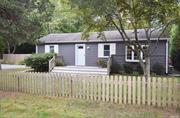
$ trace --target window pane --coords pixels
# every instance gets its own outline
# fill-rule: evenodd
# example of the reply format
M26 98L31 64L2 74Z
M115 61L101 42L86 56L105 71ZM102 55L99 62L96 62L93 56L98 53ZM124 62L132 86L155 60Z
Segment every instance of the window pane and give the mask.
M128 47L127 52L127 59L131 60L132 58L132 53L131 48Z
M83 46L79 46L78 49L83 49Z
M138 60L138 58L139 60L138 55L136 50L134 53L134 60Z
M105 51L104 49L104 56L110 56L110 51Z
M147 47L145 46L143 46L144 53L145 52L146 52ZM145 58L143 52L142 53L142 58L144 61Z
M54 53L54 46L50 46L50 52L53 53Z
M110 45L104 45L104 50L110 50Z

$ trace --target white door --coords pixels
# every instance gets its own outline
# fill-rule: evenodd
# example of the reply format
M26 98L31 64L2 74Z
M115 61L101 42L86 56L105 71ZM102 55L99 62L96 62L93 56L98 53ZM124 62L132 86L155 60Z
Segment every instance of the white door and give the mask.
M76 44L75 47L75 63L76 65L85 66L85 44Z

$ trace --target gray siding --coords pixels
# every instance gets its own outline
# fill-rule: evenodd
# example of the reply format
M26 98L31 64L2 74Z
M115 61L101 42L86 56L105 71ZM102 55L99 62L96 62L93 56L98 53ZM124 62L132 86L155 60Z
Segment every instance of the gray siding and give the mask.
M151 69L155 63L161 63L165 68L166 66L166 41L160 41L157 48L155 50L155 42L152 42L151 47L152 47L151 50L153 52L151 58ZM131 64L136 66L139 63L135 62L126 62L125 59L125 46L123 42L121 43L117 43L116 48L116 55L113 55L113 66L116 66L118 64L123 65L125 63L131 63ZM165 73L165 70L164 71Z
M62 44L60 45L59 46L59 55L61 55L62 56L65 63L65 65L75 65L75 44Z
M62 56L63 60L64 60L66 65L75 65L75 44L59 44L59 55ZM86 66L99 66L97 65L98 57L98 43L85 43L86 45L86 56L85 61ZM160 41L157 48L156 49L152 54L151 61L151 67L156 63L160 63L164 65L165 68L166 66L166 41ZM116 55L113 55L113 66L116 66L118 64L124 65L122 64L126 63L125 58L125 44L122 42L118 42L120 43L116 43ZM45 51L45 46L43 45L39 45L38 48L38 53L44 53ZM153 50L155 46L155 42L152 42L152 48ZM137 62L127 62L132 64L134 65L137 65ZM104 59L107 60L107 58Z
M90 44L86 44L86 66L97 66L98 54L98 44L96 43L92 43Z
M45 53L45 46L43 45L38 45L37 48L38 53Z

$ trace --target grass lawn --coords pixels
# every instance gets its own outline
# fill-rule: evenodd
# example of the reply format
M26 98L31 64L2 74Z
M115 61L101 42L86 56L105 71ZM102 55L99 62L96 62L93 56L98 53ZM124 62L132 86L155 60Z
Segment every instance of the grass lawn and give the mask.
M172 116L176 116L180 113L179 109L167 109L148 107L137 106L123 105L108 103L96 102L83 100L75 99L50 98L24 94L17 93L3 92L0 91L0 118L171 118ZM175 118L180 118L178 117L172 117Z

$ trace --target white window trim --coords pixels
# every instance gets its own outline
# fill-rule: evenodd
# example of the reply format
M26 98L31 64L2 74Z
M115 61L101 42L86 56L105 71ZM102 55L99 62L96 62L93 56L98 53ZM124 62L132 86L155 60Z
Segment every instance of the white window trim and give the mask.
M128 46L126 46L125 49L125 61L128 62L139 62L139 60L135 59L134 58L134 51L132 51L131 55L132 57L132 59L127 59L127 54ZM140 54L141 52L141 59L143 56L143 52L141 50ZM145 45L141 45L141 47L147 46ZM134 49L134 46L132 45L133 50ZM145 60L142 61L145 62Z
M59 45L55 45L51 44L53 45L45 45L45 53L50 53L50 46L54 46L54 53L58 54L59 52Z
M116 54L116 43L99 43L98 46L98 57L101 58L108 58L112 55ZM104 45L110 45L110 56L104 56Z

